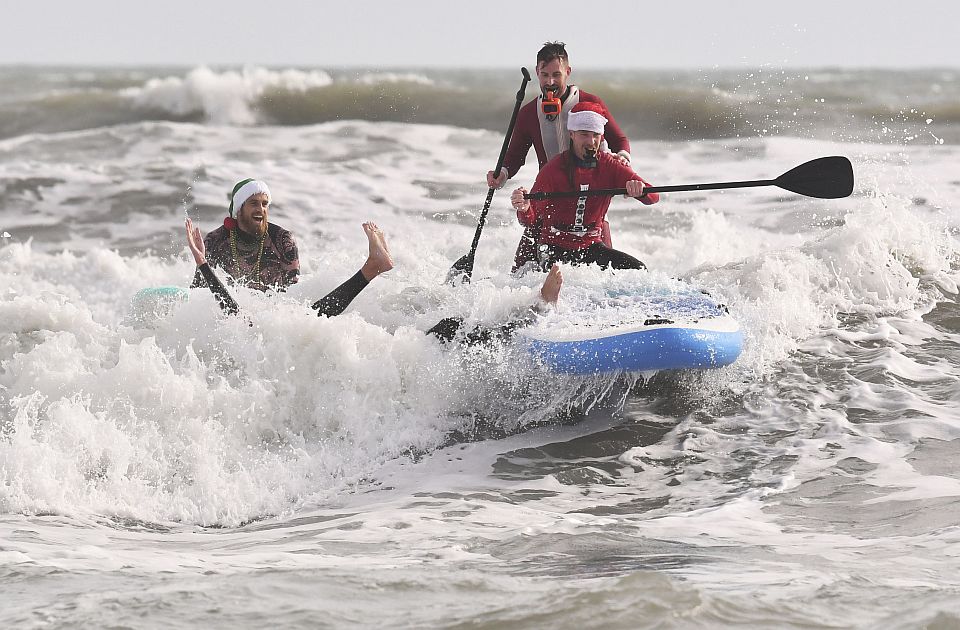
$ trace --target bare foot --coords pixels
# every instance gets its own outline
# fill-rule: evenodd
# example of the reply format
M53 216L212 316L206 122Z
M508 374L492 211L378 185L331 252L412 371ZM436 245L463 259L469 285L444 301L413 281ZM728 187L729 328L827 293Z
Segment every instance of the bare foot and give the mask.
M361 270L361 272L368 282L377 276L392 269L394 265L393 259L386 244L384 233L374 222L366 222L362 224L365 233L368 239L369 250L368 257Z
M554 264L551 268L540 290L540 298L547 304L556 304L558 300L559 294L563 281L562 275L558 264Z

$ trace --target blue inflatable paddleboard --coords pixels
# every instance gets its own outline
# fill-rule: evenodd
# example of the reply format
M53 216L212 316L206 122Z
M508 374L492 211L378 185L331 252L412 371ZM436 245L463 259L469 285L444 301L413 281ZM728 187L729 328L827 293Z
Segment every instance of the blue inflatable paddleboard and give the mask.
M742 350L743 336L738 323L724 306L696 288L657 289L641 288L608 292L600 298L582 300L565 311L563 302L556 311L541 318L535 325L518 332L535 358L556 373L586 375L621 371L632 372L716 368L734 363Z

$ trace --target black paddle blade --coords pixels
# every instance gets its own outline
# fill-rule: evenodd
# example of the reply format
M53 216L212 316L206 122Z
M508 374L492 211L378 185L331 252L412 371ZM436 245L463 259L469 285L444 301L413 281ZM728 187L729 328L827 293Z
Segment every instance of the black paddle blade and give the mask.
M470 281L474 265L474 259L468 254L458 259L451 267L448 271L445 283L453 285L460 283L469 283Z
M830 156L812 160L796 167L778 177L773 183L780 188L803 195L816 198L831 199L847 197L852 193L854 186L854 176L851 162L844 156Z

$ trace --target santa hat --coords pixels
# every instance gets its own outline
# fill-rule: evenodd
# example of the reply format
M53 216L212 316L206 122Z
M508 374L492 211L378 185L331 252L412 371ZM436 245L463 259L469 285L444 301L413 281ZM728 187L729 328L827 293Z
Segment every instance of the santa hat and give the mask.
M604 128L608 121L605 108L600 103L586 102L580 102L572 108L568 116L567 127L568 131L588 131L601 134L604 134Z
M270 200L270 192L265 182L251 178L239 181L233 188L231 192L228 196L230 203L228 208L229 216L224 219L224 225L229 229L234 229L236 226L236 221L234 217L235 210L239 210L242 206L251 196L262 193L266 195Z

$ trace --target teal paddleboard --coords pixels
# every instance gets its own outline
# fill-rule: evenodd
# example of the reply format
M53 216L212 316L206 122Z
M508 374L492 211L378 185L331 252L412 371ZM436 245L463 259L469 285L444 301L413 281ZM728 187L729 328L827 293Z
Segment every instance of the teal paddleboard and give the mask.
M158 287L150 287L139 290L131 300L128 316L129 324L148 324L169 315L180 305L189 299L189 292L186 288L175 286L162 286Z

